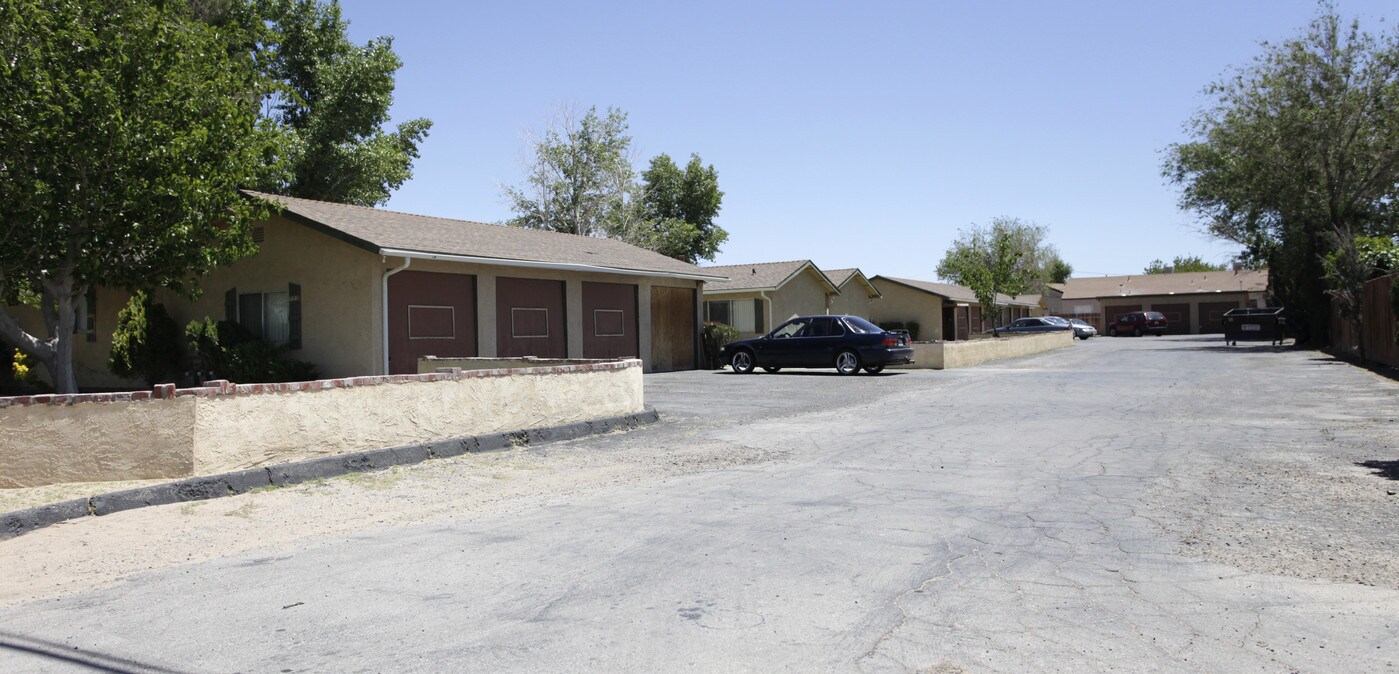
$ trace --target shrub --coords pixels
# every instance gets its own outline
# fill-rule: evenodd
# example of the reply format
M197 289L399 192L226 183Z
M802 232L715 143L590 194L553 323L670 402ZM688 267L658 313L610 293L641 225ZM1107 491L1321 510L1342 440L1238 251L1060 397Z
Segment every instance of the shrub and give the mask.
M152 304L149 294L143 291L133 294L126 307L119 312L108 364L109 371L124 378L141 378L149 385L174 382L179 374L181 353L178 325L170 317L162 304Z
M722 346L738 339L740 332L735 328L723 323L710 321L703 324L703 342L705 362L704 366L708 369L721 369L724 364L720 358L719 352Z
M10 370L13 381L18 384L28 386L34 386L37 382L37 374L34 372L32 359L26 354L19 349L15 349L11 358Z
M906 324L906 328L910 334L910 341L918 341L920 330L920 324L915 321L908 321Z
M240 324L227 321L216 321L207 318L195 321L186 326L186 337L199 362L196 369L211 376L227 379L236 383L267 383L314 380L319 377L316 367L310 363L289 358L286 354L286 347L272 344L257 337Z

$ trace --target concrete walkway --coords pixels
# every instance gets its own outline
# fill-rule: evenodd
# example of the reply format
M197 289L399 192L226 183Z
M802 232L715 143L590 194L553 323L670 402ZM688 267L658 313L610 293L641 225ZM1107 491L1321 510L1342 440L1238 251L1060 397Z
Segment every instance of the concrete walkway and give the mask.
M846 378L815 371L743 376L697 372L649 376L648 402L669 415L652 430L569 442L574 452L603 451L605 443L644 443L657 456L695 445L760 458L716 469L524 496L489 511L468 511L412 525L372 528L137 575L113 586L0 609L0 670L86 672L84 662L117 671L618 671L914 671L1135 670L1392 671L1399 648L1399 588L1396 484L1373 469L1399 459L1396 383L1310 353L1259 347L1225 348L1217 338L1095 339L1043 356L958 371L900 373ZM42 532L2 544L42 541Z

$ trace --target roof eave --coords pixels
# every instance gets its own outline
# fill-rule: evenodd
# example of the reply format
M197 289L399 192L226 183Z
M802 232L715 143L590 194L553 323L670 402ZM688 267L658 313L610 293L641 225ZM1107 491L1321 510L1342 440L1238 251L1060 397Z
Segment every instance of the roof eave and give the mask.
M601 266L578 263L564 263L465 255L392 248L378 248L377 252L384 256L448 261L512 267L532 268L639 276L647 276L698 281L726 281L728 277L678 272Z

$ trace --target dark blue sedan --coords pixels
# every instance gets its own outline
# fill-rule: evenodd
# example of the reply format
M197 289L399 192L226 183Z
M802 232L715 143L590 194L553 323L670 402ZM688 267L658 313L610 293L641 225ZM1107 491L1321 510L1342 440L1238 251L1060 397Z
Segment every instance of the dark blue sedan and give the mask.
M912 363L913 351L907 333L902 331L888 332L860 317L846 316L810 316L793 318L762 337L732 342L721 348L721 357L729 363L735 373L750 374L756 366L775 373L784 367L816 368L833 367L842 375L854 375L862 369L872 374L882 371L885 366Z

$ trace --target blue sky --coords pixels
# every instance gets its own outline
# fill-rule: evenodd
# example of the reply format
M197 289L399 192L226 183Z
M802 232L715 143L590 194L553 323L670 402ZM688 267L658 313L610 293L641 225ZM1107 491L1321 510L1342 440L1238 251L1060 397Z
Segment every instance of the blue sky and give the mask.
M867 273L934 280L936 264L960 228L1006 215L1048 226L1051 241L1080 276L1139 273L1152 259L1195 253L1215 262L1226 262L1237 248L1202 235L1193 216L1176 209L1176 191L1159 175L1163 149L1185 138L1181 125L1207 101L1201 90L1260 53L1259 43L1297 36L1317 11L1312 1L1034 2L427 2L342 1L353 40L391 34L402 61L393 113L396 121L424 115L435 122L411 181L393 196L388 209L495 223L511 215L499 187L522 182L526 131L543 129L561 105L618 107L627 112L639 167L662 151L681 161L696 152L716 168L725 199L717 222L731 234L714 264L811 259L824 268L858 266ZM1337 9L1374 32L1391 29L1399 14L1392 0L1337 0Z

